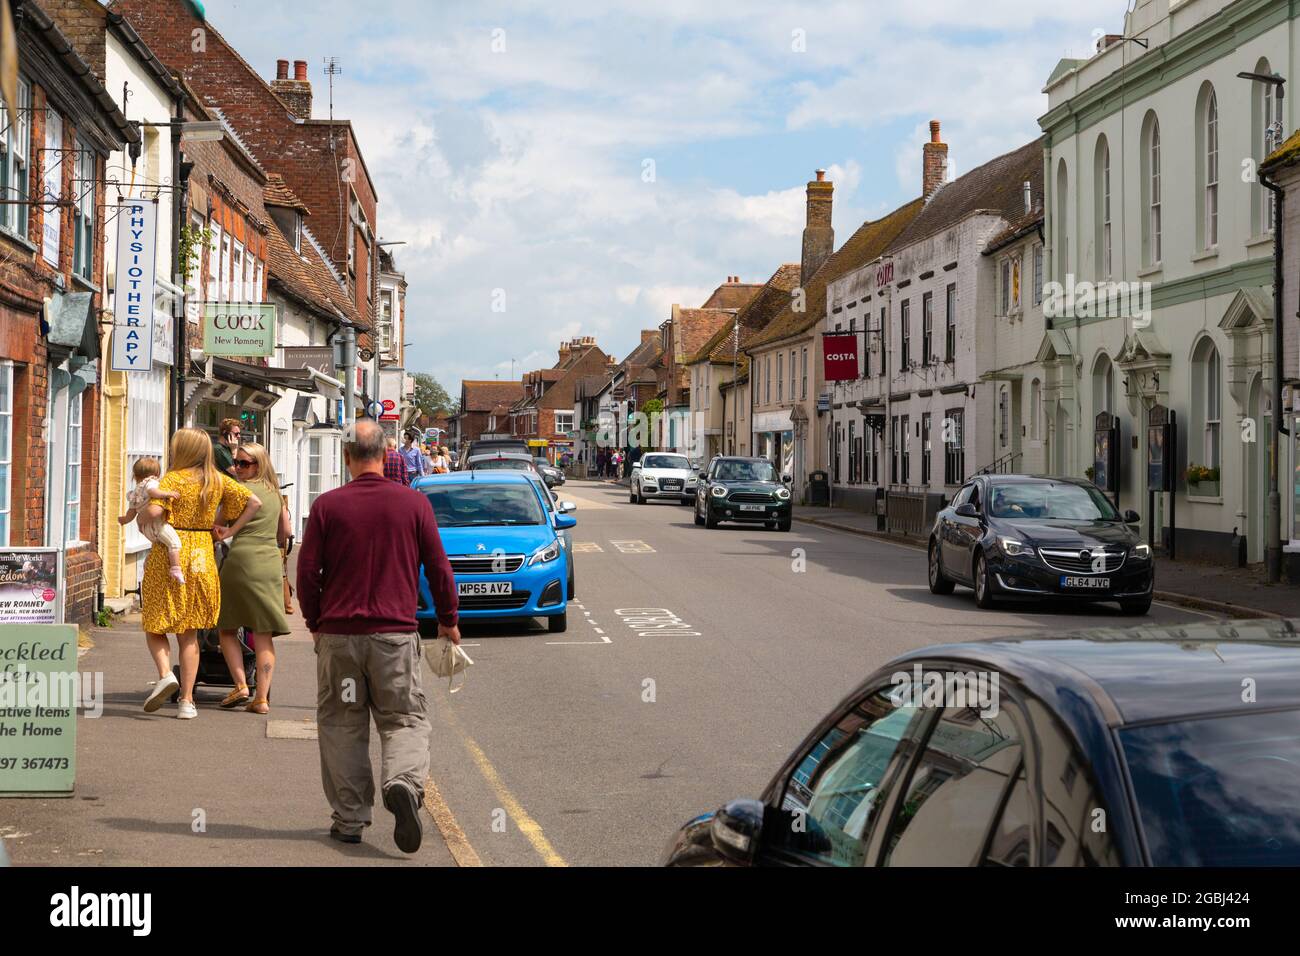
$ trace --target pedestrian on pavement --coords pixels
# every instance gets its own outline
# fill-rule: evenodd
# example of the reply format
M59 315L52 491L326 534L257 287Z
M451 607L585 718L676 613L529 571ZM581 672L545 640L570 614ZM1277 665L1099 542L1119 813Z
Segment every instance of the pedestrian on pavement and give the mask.
M381 739L383 804L396 818L394 840L402 852L415 853L423 840L419 812L429 768L430 729L421 677L421 643L416 620L421 565L437 611L439 636L459 645L457 588L430 505L423 495L383 479L384 437L377 423L362 420L351 428L344 445L344 456L352 481L315 499L300 551L297 579L300 605L317 650L317 719L323 787L333 811L330 837L343 843L360 843L362 829L371 823L375 789L369 753L370 721L373 717Z
M390 480L407 486L411 480L403 457L397 449L397 443L395 439L389 438L386 443L383 471L384 476Z
M222 602L217 624L221 648L235 688L219 705L228 710L242 705L250 712L264 715L269 712L269 697L275 665L274 637L290 633L285 612L282 548L287 544L291 532L288 509L279 490L279 481L266 448L251 442L237 449L233 462L243 486L262 502L262 506L234 540L220 570ZM251 634L256 658L257 698L251 699L238 631L241 626Z
M155 544L147 557L141 587L143 629L160 678L143 705L146 712L155 712L179 687L171 669L168 633L177 634L181 669L177 718L191 719L197 716L192 696L199 663L198 629L214 628L221 609L221 593L212 545L241 531L262 506L259 497L216 469L210 437L200 429L184 428L173 433L169 458L171 468L160 481L160 490L180 493L175 500L151 503L146 509L154 521L166 511L181 541L181 563L185 579L183 584L170 575L168 554L163 544ZM214 526L219 511L231 523L227 526Z
M232 467L233 459L233 450L239 446L241 439L241 425L239 419L227 418L220 423L218 437L212 441L212 446L216 468L221 474L233 477L237 477Z
M402 457L407 467L408 477L408 484L426 473L423 456L419 447L414 433L408 433L405 440L406 444L401 452Z

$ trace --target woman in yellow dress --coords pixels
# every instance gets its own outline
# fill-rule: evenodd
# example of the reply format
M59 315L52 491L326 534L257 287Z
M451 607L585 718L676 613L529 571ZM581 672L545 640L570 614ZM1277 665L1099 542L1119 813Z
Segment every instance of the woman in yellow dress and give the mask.
M170 522L180 538L183 584L171 576L168 553L157 544L147 556L141 590L143 627L160 679L144 704L146 712L156 711L179 687L171 669L168 633L177 634L181 668L177 718L188 719L197 716L192 697L199 661L198 629L214 628L220 612L221 596L213 544L237 533L259 509L262 502L241 485L216 469L210 440L203 430L188 428L177 430L170 443L169 468L159 484L161 490L178 492L179 498L149 506L170 512ZM229 525L213 527L219 508Z

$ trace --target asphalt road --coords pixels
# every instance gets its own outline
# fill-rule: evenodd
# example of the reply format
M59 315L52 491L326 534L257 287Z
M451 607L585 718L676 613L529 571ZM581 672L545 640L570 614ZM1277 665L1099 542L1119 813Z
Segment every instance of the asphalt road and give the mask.
M926 586L925 555L915 548L797 522L789 534L732 525L710 531L693 525L691 508L668 503L629 505L626 488L572 481L559 496L579 503L573 538L577 564L576 600L567 634L553 636L540 626L465 626L465 647L475 662L462 693L432 685L432 774L441 797L441 830L451 834L456 860L491 865L652 865L678 824L731 798L757 795L783 760L817 720L873 669L909 648L978 637L1138 623L1111 606L1072 610L1023 608L981 612L965 588L948 597L931 596ZM1157 604L1145 622L1189 622L1214 615Z

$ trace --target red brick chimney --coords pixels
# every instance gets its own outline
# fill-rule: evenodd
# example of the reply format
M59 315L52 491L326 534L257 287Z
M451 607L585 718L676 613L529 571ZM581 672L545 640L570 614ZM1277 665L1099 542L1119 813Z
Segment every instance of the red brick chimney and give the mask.
M834 251L834 235L832 225L832 209L833 183L825 181L825 169L817 169L815 180L807 183L806 227L803 234L801 274L805 283Z
M276 79L271 83L272 89L288 107L291 113L301 119L310 119L312 108L312 89L307 72L307 62L303 60L293 61L294 73L292 80L288 75L288 59L279 59L277 63Z
M940 141L940 122L932 119L929 124L931 137L929 142L923 145L923 172L922 195L926 200L946 181L948 146Z

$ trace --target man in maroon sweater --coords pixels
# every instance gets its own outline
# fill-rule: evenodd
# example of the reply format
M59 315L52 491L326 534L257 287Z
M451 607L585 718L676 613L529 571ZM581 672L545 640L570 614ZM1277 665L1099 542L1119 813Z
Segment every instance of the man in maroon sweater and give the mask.
M330 837L345 843L360 843L362 829L370 824L375 785L369 755L370 720L373 716L381 738L383 803L396 816L395 841L403 852L414 853L423 840L419 812L429 765L429 726L422 684L421 644L416 621L419 569L422 564L438 611L438 634L459 645L457 588L438 533L434 512L424 495L384 478L385 437L377 422L358 421L344 445L344 457L353 481L318 498L312 506L300 551L297 580L301 610L316 644L318 683L317 722L324 791L333 811Z

